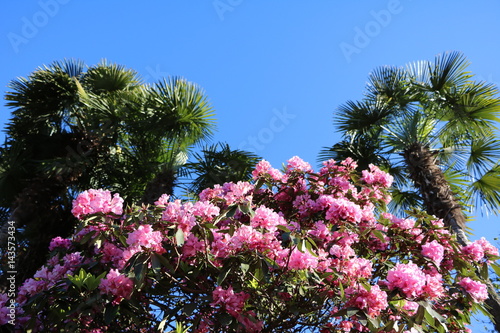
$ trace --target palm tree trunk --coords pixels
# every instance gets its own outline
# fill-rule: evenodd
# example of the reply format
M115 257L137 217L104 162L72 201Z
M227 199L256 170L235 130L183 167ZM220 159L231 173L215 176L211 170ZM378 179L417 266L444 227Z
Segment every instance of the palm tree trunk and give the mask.
M462 245L466 245L470 243L464 231L466 219L459 203L446 180L435 155L428 147L420 143L413 143L404 150L403 155L410 177L419 191L427 212L428 213L442 219L445 225L451 229L452 233L456 235L457 239ZM500 332L500 298L490 279L486 282L488 289L489 297L486 301L496 332Z
M154 202L158 200L161 195L164 194L172 195L173 191L177 178L176 170L168 170L162 171L157 174L154 179L149 182L146 187L145 191L143 195L142 202L146 204L154 204Z

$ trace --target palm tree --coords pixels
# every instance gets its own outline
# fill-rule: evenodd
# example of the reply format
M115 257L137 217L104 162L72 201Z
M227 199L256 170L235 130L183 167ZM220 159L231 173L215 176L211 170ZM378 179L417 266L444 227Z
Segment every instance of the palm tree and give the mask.
M227 143L217 143L203 148L200 153L193 153L193 162L185 163L185 169L190 176L194 176L193 180L188 182L187 190L188 194L196 196L204 189L211 187L217 184L223 184L227 182L247 181L252 178L252 171L260 158L253 153L241 150L232 150Z
M320 159L354 157L365 166L370 163L379 164L395 176L394 205L404 208L408 205L420 204L428 213L441 218L463 244L467 244L465 211L472 211L474 207L481 207L483 213L497 213L500 206L500 142L496 136L500 102L495 85L474 81L472 74L466 70L469 63L461 53L452 52L436 56L434 62L421 61L409 65L405 68L382 67L370 74L365 97L360 101L350 101L341 107L335 119L336 127L345 135L342 142L330 148L325 148L320 154ZM490 283L490 298L487 303L491 308L492 318L500 318L500 299ZM500 333L500 321L495 319L495 328Z
M151 203L163 193L172 193L180 166L185 162L188 151L193 145L209 137L214 127L213 111L201 88L181 78L173 78L150 85L144 83L136 72L121 66L104 62L88 68L80 61L69 60L39 68L27 77L13 80L6 95L7 106L13 109L11 118L7 126L7 139L0 151L0 203L3 216L16 223L20 231L18 239L22 246L18 264L23 267L19 281L31 275L43 263L49 241L56 236L66 236L72 231L75 221L70 212L72 199L77 192L90 188L104 188L126 195L126 201Z

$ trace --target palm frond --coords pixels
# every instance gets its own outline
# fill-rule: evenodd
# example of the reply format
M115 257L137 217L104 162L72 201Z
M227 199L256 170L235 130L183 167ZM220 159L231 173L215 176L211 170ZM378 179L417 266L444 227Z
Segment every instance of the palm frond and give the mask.
M425 117L420 112L414 112L413 114L400 118L396 121L383 127L384 131L384 143L389 146L392 147L394 152L399 152L404 150L408 146L414 143L422 143L430 146L434 141L434 133L436 125L436 121L434 119Z
M372 71L369 75L367 87L367 97L371 100L377 100L392 106L396 105L405 106L410 100L409 87L407 77L407 72L402 68L387 66L376 68L373 72Z
M110 64L104 59L100 64L90 67L81 79L83 85L91 92L98 94L116 92L114 91L130 90L139 87L142 81L135 70L127 69L124 66L116 64Z
M346 135L354 135L363 134L371 132L377 127L387 123L390 121L390 117L394 115L395 110L391 108L385 103L378 101L374 102L365 100L366 101L357 102L349 101L339 107L338 111L334 117L334 124L338 131L346 133Z
M468 200L472 207L478 207L484 213L492 212L495 214L499 214L500 200L500 166L496 165L482 176L482 177L471 183L467 190L468 196Z
M484 173L494 165L500 160L500 140L495 137L488 137L486 138L478 138L471 141L469 153L469 158L466 164L467 170L472 174Z
M392 213L400 215L404 215L404 212L409 209L421 207L421 197L417 192L409 190L402 190L394 187L391 191L392 201L388 204L388 208Z
M174 131L176 136L182 136L193 144L207 139L212 135L215 125L214 111L209 102L203 90L197 85L180 78L170 78L159 82L154 85L151 94L151 105L150 107L154 109L157 120L158 127L166 131Z
M80 76L84 71L86 67L85 63L81 60L75 59L65 59L61 61L55 61L46 69L56 72L60 70L66 74L70 77L74 77L76 78Z
M430 88L434 91L440 91L455 86L460 86L466 83L472 76L469 72L466 71L469 63L465 56L459 52L454 51L452 52L447 52L436 56L434 63L428 63L429 69L429 78Z

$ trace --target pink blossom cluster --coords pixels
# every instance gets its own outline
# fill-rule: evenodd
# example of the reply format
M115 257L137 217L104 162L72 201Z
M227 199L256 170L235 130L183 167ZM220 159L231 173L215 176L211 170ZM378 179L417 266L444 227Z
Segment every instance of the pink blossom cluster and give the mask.
M384 290L383 292L377 284L366 289L365 286L349 287L344 291L349 298L348 305L356 307L360 309L366 310L369 316L374 317L380 315L380 312L384 310L388 307L387 294Z
M440 264L444 257L444 253L445 249L443 245L440 244L435 240L431 241L422 245L422 252L421 250L422 255L429 258L434 261L434 262L438 267Z
M405 264L400 263L398 264L388 272L387 277L388 288L392 290L396 289L402 292L405 297L411 300L422 296L426 296L432 299L438 298L443 295L444 289L442 285L441 274L426 274L420 267L410 261L409 263Z
M149 249L160 254L166 252L162 245L163 236L161 232L157 231L153 231L152 226L148 224L146 225L141 225L134 231L129 234L126 242L129 246L134 247L141 247L145 249Z
M133 293L134 283L131 279L122 274L116 269L111 269L104 279L101 280L99 287L102 293L111 295L113 298L113 303L116 304L120 303L124 299L129 299Z
M219 286L215 288L212 294L213 301L211 304L211 306L221 305L229 313L234 316L236 316L242 313L246 301L250 296L243 292L235 293L232 287L227 288L229 289L224 289Z
M480 262L484 260L489 261L489 256L498 256L499 254L498 249L491 245L484 237L478 240L477 240L470 244L463 247L462 250L463 254L471 260L475 262Z
M466 292L477 302L481 302L487 299L488 297L488 293L486 285L478 281L475 281L468 277L466 277L462 279L461 280L458 284L465 289Z
M110 191L99 189L90 189L78 195L76 199L73 202L72 214L77 218L80 218L86 215L99 213L121 215L123 212L123 199L118 194L114 194L112 198Z
M369 164L369 170L363 170L361 180L370 185L375 185L380 186L385 188L389 188L392 184L393 180L393 177L387 173L382 171L376 166Z
M257 164L255 168L252 172L253 179L256 179L269 177L273 180L275 181L279 181L282 179L283 175L279 170L272 168L271 164L267 161L263 159L258 163Z
M466 269L454 271L455 265L462 267L494 259L499 252L483 238L459 250L456 242L440 221L417 216L402 218L378 211L390 198L387 190L393 178L372 165L357 182L356 163L349 159L339 163L332 160L325 162L319 173L314 173L311 166L296 156L287 162L285 174L275 169L266 161L259 162L253 173L255 183L241 182L218 185L201 192L197 202L184 202L163 194L152 207L135 207L123 214L123 200L116 194L101 190L88 190L75 199L73 213L80 219L92 218L93 223L86 224L70 239L55 238L50 245L53 255L49 262L20 288L18 302L27 311L38 295L55 293L60 290L72 291L66 279L80 269L101 276L96 292L82 290L70 296L82 301L83 306L93 297L86 316L68 318L90 331L110 306L120 309L113 324L121 325L129 308L142 309L141 318L149 318L145 329L151 328L152 306L148 298L168 303L164 306L174 312L179 308L179 319L193 326L193 332L230 331L269 332L268 322L284 322L279 318L293 318L289 313L279 313L285 309L293 309L305 320L310 312L317 314L321 320L317 327L321 332L358 331L362 332L400 325L397 331L403 331L405 324L410 332L422 300L445 318L450 318L457 288L462 288L474 301L481 302L488 296L485 287L472 273L462 276ZM320 304L328 304L327 317L320 317ZM45 313L29 313L42 323L47 317ZM464 322L449 332L464 330ZM459 305L467 310L470 304L464 301ZM50 296L47 305L58 298ZM369 326L377 322L385 326ZM458 324L448 321L451 328ZM106 325L94 329L105 329Z
M49 246L49 250L52 251L57 248L68 250L71 246L72 245L72 241L69 239L62 238L58 236L52 239Z

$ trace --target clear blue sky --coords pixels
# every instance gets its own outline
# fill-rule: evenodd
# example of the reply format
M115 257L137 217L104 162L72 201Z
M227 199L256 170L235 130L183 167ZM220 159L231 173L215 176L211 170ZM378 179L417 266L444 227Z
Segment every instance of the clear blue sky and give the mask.
M352 1L293 1L223 0L193 1L42 0L38 1L2 1L0 9L0 87L3 96L10 80L20 76L26 76L39 66L66 58L77 58L92 66L103 59L135 69L150 82L169 75L181 76L203 87L216 111L218 130L213 141L226 141L233 147L254 151L277 167L295 154L314 165L321 148L339 141L332 124L333 111L346 100L361 98L369 71L381 65L401 65L418 60L432 60L436 54L452 50L462 51L471 62L470 69L478 79L500 84L500 2L492 0L466 1L420 1L412 0ZM490 217L471 224L476 238L484 236L491 241L500 234L500 217ZM1 104L0 123L4 124L10 118L10 110Z

